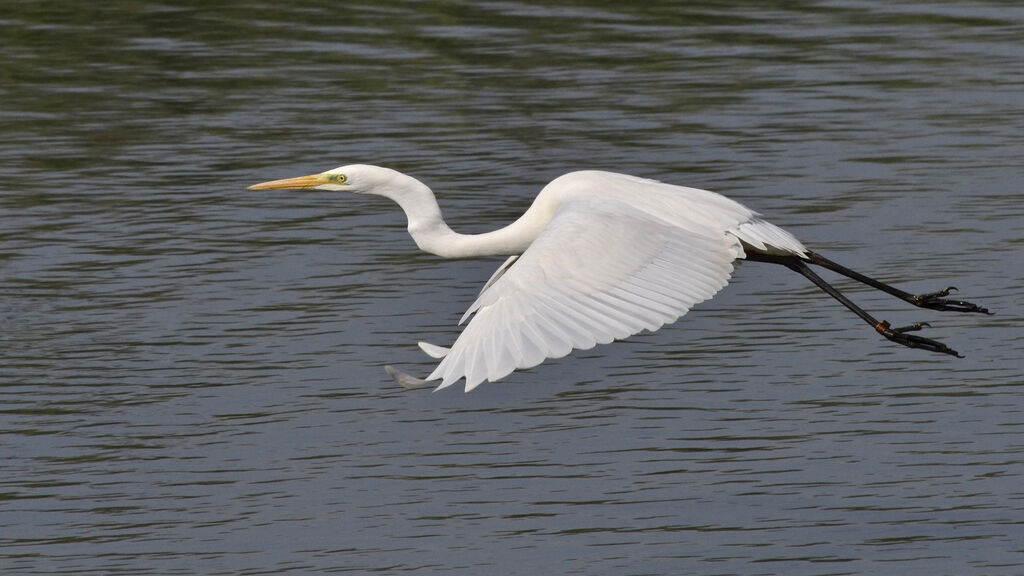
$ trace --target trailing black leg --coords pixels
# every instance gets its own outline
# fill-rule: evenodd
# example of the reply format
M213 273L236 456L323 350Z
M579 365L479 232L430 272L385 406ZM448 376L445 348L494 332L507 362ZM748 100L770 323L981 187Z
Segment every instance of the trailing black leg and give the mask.
M816 253L808 251L807 256L807 261L825 268L890 294L918 307L937 310L993 314L985 308L967 301L944 298L958 288L952 286L936 292L919 295L914 295L840 265Z
M938 341L908 333L918 331L929 325L925 323L917 323L909 326L894 328L886 321L880 321L853 302L809 268L805 260L797 256L779 256L766 254L747 249L747 260L767 262L783 265L807 278L819 288L834 298L855 313L884 337L893 342L912 348L916 348L961 357L959 353ZM873 282L888 287L887 293L902 292L888 285L869 279ZM883 289L874 284L868 284Z
M911 348L917 348L962 357L959 353L938 341L907 333L920 330L929 324L925 323L917 323L909 326L894 328L886 321L878 321L870 314L852 302L808 267L801 258L793 258L783 263L789 268L803 275L817 286L857 314L869 324L873 326L877 332L889 340Z

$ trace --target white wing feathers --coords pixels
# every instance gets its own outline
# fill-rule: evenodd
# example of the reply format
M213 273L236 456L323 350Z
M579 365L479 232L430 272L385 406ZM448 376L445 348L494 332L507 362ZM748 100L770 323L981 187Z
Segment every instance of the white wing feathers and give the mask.
M713 296L729 282L738 242L717 226L682 229L620 201L604 198L576 198L564 202L542 233L518 259L505 262L462 319L476 314L427 380L442 380L438 389L448 387L464 376L468 392L485 380L495 381L516 369L533 367L547 358L565 357L572 349L586 349L675 321L695 304ZM444 349L429 346L423 349L437 358Z
M508 257L506 260L492 275L481 289L480 293L484 292L506 272L516 261L519 257L519 254ZM464 315L460 322L460 324L464 322L466 316Z
M424 353L433 358L437 359L442 358L449 353L450 349L444 347L421 341L418 345Z
M777 254L796 254L806 258L807 249L797 238L787 231L755 216L749 220L741 223L729 232L755 248L767 252Z

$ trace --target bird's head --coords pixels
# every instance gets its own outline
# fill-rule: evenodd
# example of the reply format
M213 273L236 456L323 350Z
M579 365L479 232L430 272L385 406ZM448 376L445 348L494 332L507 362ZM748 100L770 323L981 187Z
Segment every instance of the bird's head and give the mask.
M322 173L265 182L248 187L248 190L281 190L285 189L308 190L346 191L355 193L389 195L386 191L401 186L404 180L410 180L410 178L392 169L369 165L354 164L336 168Z

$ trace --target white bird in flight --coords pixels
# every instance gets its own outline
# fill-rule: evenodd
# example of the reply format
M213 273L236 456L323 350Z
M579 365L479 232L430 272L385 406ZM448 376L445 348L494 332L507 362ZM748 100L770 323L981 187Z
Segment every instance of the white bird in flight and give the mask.
M788 232L760 218L756 212L717 193L612 172L580 171L561 175L543 188L525 214L508 226L483 234L460 234L448 228L431 188L413 178L391 169L368 165L348 165L314 175L272 181L250 186L249 190L312 189L379 195L395 201L408 217L408 232L421 250L446 258L504 255L509 257L491 277L459 323L472 318L450 349L420 341L422 351L441 361L424 381L388 366L388 373L408 389L438 379L442 390L464 378L467 393L485 381L497 381L517 369L534 367L548 358L561 358L575 349L586 349L671 323L728 284L736 258L781 264L803 275L861 317L885 338L905 346L960 356L941 342L911 334L927 325L923 322L896 329L859 308L807 266L812 263L877 288L921 308L988 313L986 309L965 301L944 298L956 287L916 296L839 265L811 251Z

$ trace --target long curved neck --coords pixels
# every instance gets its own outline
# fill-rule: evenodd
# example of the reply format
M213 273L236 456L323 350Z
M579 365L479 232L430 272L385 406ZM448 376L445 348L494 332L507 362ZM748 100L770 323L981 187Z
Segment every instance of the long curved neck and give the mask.
M408 232L421 250L446 258L460 258L480 256L521 254L540 233L546 223L529 216L529 212L508 226L484 234L462 234L455 232L445 223L439 206L431 189L417 180L409 178L414 183L403 187L402 194L388 194L404 211L408 219Z

